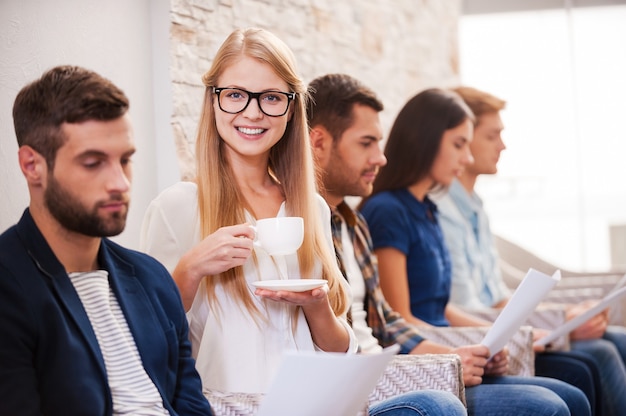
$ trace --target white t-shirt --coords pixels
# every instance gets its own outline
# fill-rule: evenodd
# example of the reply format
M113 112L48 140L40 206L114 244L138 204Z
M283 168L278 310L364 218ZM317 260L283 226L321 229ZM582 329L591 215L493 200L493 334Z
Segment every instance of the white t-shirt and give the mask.
M356 336L362 353L374 353L381 352L382 348L372 333L372 330L367 323L367 314L364 307L364 301L366 293L365 282L360 268L354 254L353 244L348 231L346 223L342 221L342 228L341 232L344 266L350 287L353 300L351 307L352 328Z
M196 367L202 379L204 389L230 392L265 393L282 358L282 353L288 350L298 350L311 351L316 349L302 309L294 318L294 306L262 300L253 294L254 288L249 286L252 299L266 318L261 321L252 319L251 315L222 291L221 287L216 287L216 295L220 301L221 313L219 317L210 310L204 284L201 284L187 315L189 322L193 355L196 359ZM142 227L140 246L142 250L160 260L171 273L182 255L200 242L199 223L197 208L197 185L189 182L180 182L163 191L149 206ZM248 282L279 279L277 265L263 250L255 250L258 265L257 269L251 256L243 266L245 277ZM283 270L287 270L289 279L300 279L297 254L274 258ZM324 200L318 195L320 210L323 214L324 228L329 247L333 248L330 226L330 211ZM342 322L350 334L351 338L349 352L356 352L357 346L356 338L343 317ZM285 216L284 202L277 216ZM248 215L247 221L254 225L255 219ZM321 265L317 266L316 276L321 274Z

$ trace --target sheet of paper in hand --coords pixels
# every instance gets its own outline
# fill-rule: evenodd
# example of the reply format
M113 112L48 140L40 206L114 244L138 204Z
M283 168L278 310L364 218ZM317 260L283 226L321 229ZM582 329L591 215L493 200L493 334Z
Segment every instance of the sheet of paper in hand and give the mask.
M551 276L545 274L531 268L517 288L506 305L498 316L481 343L489 348L491 356L502 350L513 335L527 319L544 297L558 282L561 278L560 270L558 270Z
M616 284L607 294L607 295L617 291L618 290L626 286L626 274L624 274L621 278Z
M555 329L544 337L536 341L533 345L543 346L547 345L557 339L561 336L567 334L575 329L582 324L609 307L614 303L626 295L626 287L622 287L618 289L615 289L607 295L595 305L581 314L566 322L561 326Z
M304 352L290 352L286 353L267 394L261 402L257 416L274 416L279 415L302 416L337 415L353 416L363 410L371 393L389 361L400 349L397 344L384 349L380 354L355 354Z

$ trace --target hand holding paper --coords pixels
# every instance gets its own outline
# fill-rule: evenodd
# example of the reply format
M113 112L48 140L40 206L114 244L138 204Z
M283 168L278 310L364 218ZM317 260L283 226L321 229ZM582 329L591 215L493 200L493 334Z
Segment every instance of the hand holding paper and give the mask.
M533 345L544 346L559 338L561 336L567 334L585 322L605 309L625 295L626 295L626 287L621 287L620 289L614 290L606 296L597 304L583 313L568 321L563 325L553 331L545 337L538 340Z
M603 310L586 321L570 332L569 335L570 340L581 340L594 339L602 337L606 331L610 322L609 313L609 308ZM588 299L572 305L568 305L565 309L565 321L568 321L585 312L600 302L600 299ZM534 338L537 340L548 334Z
M561 278L559 269L551 276L542 273L530 268L526 275L492 326L483 339L482 344L488 347L490 351L491 357L504 348L506 344L514 334L526 320L545 296L556 284Z

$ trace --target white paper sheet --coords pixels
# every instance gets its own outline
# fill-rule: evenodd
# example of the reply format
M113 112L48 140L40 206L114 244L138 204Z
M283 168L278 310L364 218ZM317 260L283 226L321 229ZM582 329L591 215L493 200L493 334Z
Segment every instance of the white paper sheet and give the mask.
M556 284L561 278L560 269L550 276L531 268L526 275L483 339L482 344L488 347L491 355L492 356L503 349L513 335L527 319L544 297Z
M616 284L612 289L612 290L607 293L607 295L612 293L616 291L621 288L626 286L626 275L625 273L622 277Z
M398 344L384 349L380 354L351 354L304 352L292 352L286 353L267 394L261 403L257 416L278 416L282 415L299 416L340 415L353 416L365 408L369 397L390 359L400 351Z
M567 334L585 322L605 309L625 295L626 295L626 287L621 287L620 289L614 290L606 296L597 304L583 313L570 320L544 337L536 341L533 345L542 346L547 345L557 339L561 336Z

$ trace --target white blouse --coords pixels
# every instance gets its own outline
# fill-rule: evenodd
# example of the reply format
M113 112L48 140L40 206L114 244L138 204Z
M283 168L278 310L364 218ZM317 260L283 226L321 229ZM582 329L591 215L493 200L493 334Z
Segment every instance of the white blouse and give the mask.
M313 341L302 309L294 316L294 306L263 300L254 295L254 287L249 285L251 296L256 306L263 316L255 319L237 302L232 299L218 286L215 291L220 304L217 314L210 309L204 284L201 284L190 309L187 313L193 355L196 359L196 367L202 379L204 390L215 390L229 392L261 393L266 392L282 357L282 353L288 350L317 351ZM160 260L171 273L182 255L200 242L200 229L197 205L197 186L190 182L180 182L163 191L149 206L142 225L140 244L140 249ZM258 265L257 269L251 256L243 266L246 282L280 279L278 267L287 271L289 280L301 278L296 254L271 258L262 250L255 250ZM324 231L329 247L333 250L330 222L330 210L319 194L318 199L323 217ZM357 352L357 341L345 318L340 318L350 335L349 353ZM313 277L320 277L322 265L318 264ZM283 202L277 216L286 216ZM255 219L247 213L247 221L254 225ZM351 292L342 278L340 283L346 285L346 294Z

